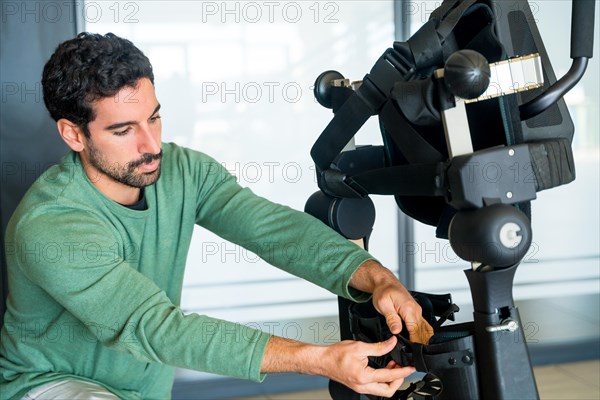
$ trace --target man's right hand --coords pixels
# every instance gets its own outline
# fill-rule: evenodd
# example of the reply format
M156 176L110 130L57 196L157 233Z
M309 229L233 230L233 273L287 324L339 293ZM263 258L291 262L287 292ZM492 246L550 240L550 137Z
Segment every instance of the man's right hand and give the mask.
M324 375L343 384L358 393L369 394L386 397L391 397L401 386L405 378L415 372L415 367L401 367L391 360L385 368L375 369L368 365L368 356L383 356L392 351L397 341L397 337L393 336L384 342L374 343L366 343L354 341L343 341L327 347L323 359L324 366L328 366L328 371L324 371Z
M398 340L393 335L390 339L379 343L366 343L355 341L344 341L328 346L320 346L302 343L277 337L271 337L263 359L262 373L279 372L296 372L323 376L343 384L358 393L387 397L391 397L401 386L405 378L415 372L414 367L402 367L391 361L385 368L375 369L368 365L368 356L383 356L392 351Z

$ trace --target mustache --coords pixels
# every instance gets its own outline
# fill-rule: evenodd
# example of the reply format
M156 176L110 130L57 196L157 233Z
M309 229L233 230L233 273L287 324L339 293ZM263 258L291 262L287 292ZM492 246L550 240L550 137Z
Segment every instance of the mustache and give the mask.
M147 153L143 154L141 158L138 160L129 163L129 169L133 169L144 164L146 164L150 163L155 160L159 160L163 157L163 153L162 149L159 153L155 154Z

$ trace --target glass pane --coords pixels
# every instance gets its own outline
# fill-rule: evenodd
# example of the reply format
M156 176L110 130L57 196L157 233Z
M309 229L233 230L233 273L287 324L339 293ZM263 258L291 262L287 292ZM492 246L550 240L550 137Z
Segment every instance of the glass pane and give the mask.
M516 275L514 293L516 300L547 297L549 292L554 296L593 293L598 293L600 243L599 190L599 107L600 103L598 79L600 75L598 57L594 57L590 62L585 76L575 88L564 97L575 126L575 135L573 143L577 177L574 183L538 193L538 197L532 204L533 243ZM452 250L448 241L435 239L434 228L415 222L415 240L402 249L402 257L414 256L417 267L416 280L418 290L437 292L452 292L457 303L471 303L466 279L460 270L470 266L458 258ZM570 49L571 0L529 1L535 20L552 63L557 78L563 76L571 66ZM432 11L442 3L438 1L424 1L416 3L409 2L405 8L403 18L411 22L411 29L413 33L428 19ZM599 41L595 40L594 54L598 55ZM596 37L598 29L598 7L596 7ZM515 2L513 7L519 7L522 3Z
M94 32L112 32L130 39L147 54L154 66L157 95L162 105L163 138L207 153L223 163L238 179L241 184L274 201L302 210L306 199L317 190L313 164L309 154L311 146L332 117L331 111L320 106L313 97L312 88L316 77L325 70L336 69L352 80L362 79L385 49L391 46L394 37L393 6L392 1L285 1L263 2L235 1L220 2L166 1L140 2L86 2L83 11L87 13L85 29ZM243 322L266 321L337 314L336 298L329 293L268 266L251 253L198 228L189 255L182 305L185 310ZM378 217L372 240L372 252L393 269L397 264L396 206L391 198L375 199ZM378 122L373 117L357 138L357 143L380 144Z

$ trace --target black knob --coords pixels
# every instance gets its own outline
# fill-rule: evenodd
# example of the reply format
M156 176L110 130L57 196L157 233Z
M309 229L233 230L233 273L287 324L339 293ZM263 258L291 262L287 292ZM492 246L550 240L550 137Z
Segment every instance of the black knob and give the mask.
M489 84L491 73L488 61L483 55L473 50L464 49L456 52L450 55L445 64L444 69L444 77L445 83L449 90L456 96L465 99L471 99L476 98L485 92Z
M322 73L318 76L315 82L314 91L314 95L316 99L323 107L331 109L333 107L332 100L331 90L333 81L339 79L344 79L344 76L340 73L334 70L330 70Z
M494 267L508 267L521 261L530 247L532 236L531 224L528 218L519 210L515 207L510 205L497 203L492 205L473 210L459 210L453 218L449 227L449 239L452 248L458 256L467 261L475 261Z

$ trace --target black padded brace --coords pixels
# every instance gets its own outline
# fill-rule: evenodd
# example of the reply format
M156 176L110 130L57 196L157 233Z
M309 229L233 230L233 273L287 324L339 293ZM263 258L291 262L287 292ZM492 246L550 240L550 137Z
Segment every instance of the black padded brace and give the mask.
M534 143L529 143L529 149L532 167L536 179L536 192L572 182L575 178L575 168L570 141L564 138L551 140Z

